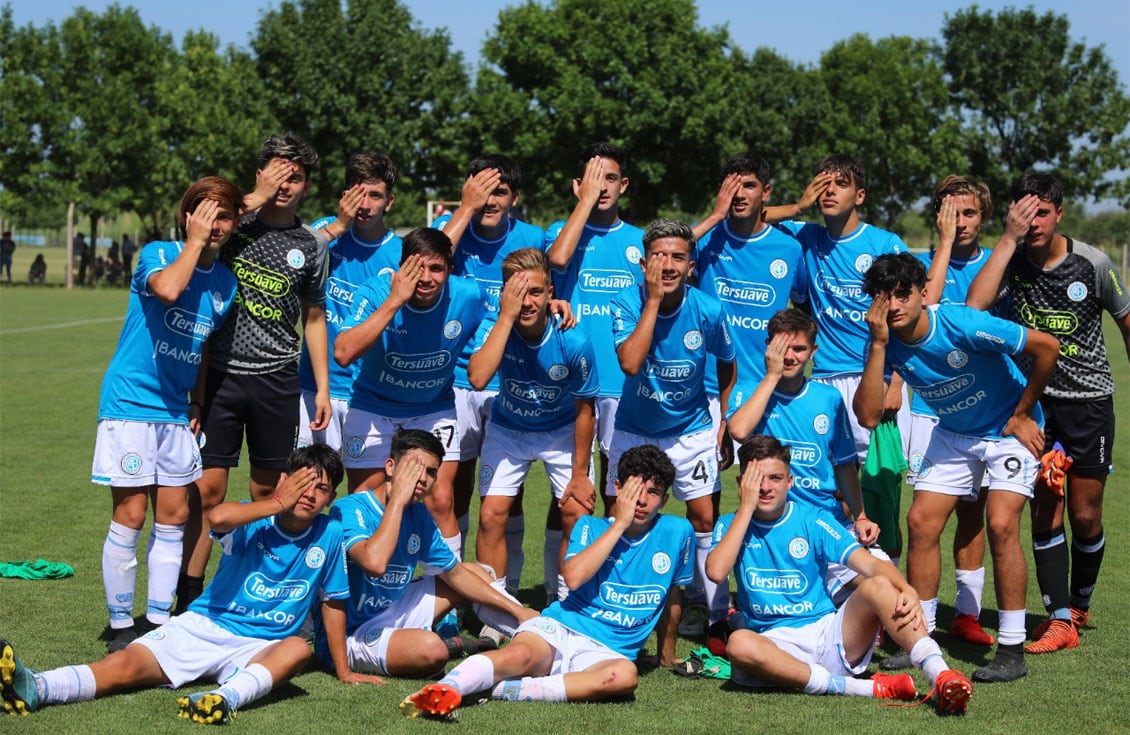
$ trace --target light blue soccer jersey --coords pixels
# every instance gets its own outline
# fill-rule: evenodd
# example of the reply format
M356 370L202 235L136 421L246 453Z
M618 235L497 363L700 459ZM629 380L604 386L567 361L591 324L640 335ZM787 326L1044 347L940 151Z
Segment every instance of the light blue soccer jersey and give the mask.
M774 390L758 425L753 433L773 436L789 447L794 485L790 493L790 499L811 505L830 513L843 523L847 521L841 502L835 498L836 486L834 470L836 466L856 462L857 455L846 408L840 394L834 387L807 379L796 395ZM728 417L732 415L751 395L757 384L744 383L732 393Z
M103 378L98 419L188 424L188 394L195 384L205 341L222 322L231 308L237 287L235 276L217 259L207 268L196 267L186 288L172 306L166 306L148 290L149 279L174 262L184 248L183 242L151 242L140 251L137 265L131 280L128 307L117 347Z
M979 247L973 256L967 259L950 258L940 303L964 304L972 281L984 266L988 259L988 252ZM933 412L915 390L911 403L911 413L935 417ZM930 252L917 255L929 271L935 253Z
M660 514L649 531L634 540L622 535L600 568L590 579L569 594L564 601L555 602L543 610L542 615L600 643L634 661L659 619L670 587L690 584L694 575L693 563L694 531L687 519ZM612 524L612 519L584 516L579 519L571 532L566 559L573 557L595 542Z
M502 286L502 262L507 255L519 249L530 247L542 250L544 241L544 231L535 226L511 217L506 233L497 239L487 240L477 233L473 222L466 228L454 253L453 272L455 276L470 278L476 281L485 294L486 300L485 305L489 313L497 312ZM471 391L472 387L467 377L467 366L471 351L469 346L458 358L455 376L455 385ZM498 380L494 377L483 390L498 391Z
M711 425L704 379L707 367L715 358L732 363L735 358L735 351L718 301L696 289L684 287L684 300L672 314L658 314L651 346L643 366L636 375L626 377L615 421L615 429L653 438L664 438L708 429ZM614 345L619 348L637 326L642 311L645 286L627 288L612 299Z
M764 355L766 350L767 324L773 314L788 307L790 298L796 303L806 300L807 277L801 247L795 237L780 228L768 226L747 238L734 234L724 220L699 239L694 258L699 287L720 300L730 334L734 342L739 375L757 382L765 372ZM719 389L715 365L707 368L706 388L709 395L718 395Z
M830 237L824 225L812 223L786 222L779 225L796 235L803 248L805 266L808 277L807 299L820 331L820 349L815 353L812 375L819 378L863 373L864 348L869 340L869 332L864 318L871 302L862 289L863 276L879 255L907 252L907 246L894 234L862 222L856 230L839 237Z
M612 337L611 299L624 288L644 283L640 262L643 257L643 230L620 220L608 228L585 225L572 260L565 269L553 273L556 298L568 300L578 321L578 326L589 338L596 352L601 383L599 395L603 397L620 397L624 376L618 361ZM545 247L547 251L559 235L565 223L558 220L546 230Z
M349 406L390 418L411 418L438 411L454 409L453 383L456 358L472 338L485 313L483 293L473 279L449 278L438 301L427 309L419 310L406 303L400 308L381 336L361 359L361 365ZM380 275L365 282L354 299L354 311L342 331L361 323L379 308L390 293L392 275Z
M313 603L318 600L346 600L350 595L343 550L342 525L322 514L303 532L292 536L278 525L276 517L265 518L224 533L212 532L212 537L221 545L222 555L215 576L202 595L191 603L188 609L205 616L233 634L271 640L297 635Z
M354 295L365 281L379 274L392 274L398 269L402 248L402 239L390 230L380 242L372 242L361 239L350 229L332 243L329 252L329 270L325 290L326 298L325 303L329 361L329 387L331 398L348 400L352 392L354 382L360 369L360 360L347 367L339 366L333 358L333 349L337 336L352 313ZM300 387L304 390L315 393L317 388L306 341L303 340L299 368Z
M576 329L561 331L550 317L541 339L536 343L529 343L512 327L496 377L500 380L500 390L491 407L490 423L518 432L542 432L554 430L573 423L575 415L574 400L594 398L600 389L593 348L586 335ZM482 322L474 340L472 353L480 350L492 329L496 327L496 316L492 314Z
M814 622L836 610L825 588L826 569L829 563L845 564L850 554L861 547L850 532L832 516L814 507L789 500L782 517L771 523L751 520L734 568L739 606L750 629L759 633L781 626L800 627ZM712 542L715 548L732 524L735 514L731 512L721 517L715 526Z
M893 335L887 345L885 369L898 372L939 416L939 426L949 431L970 437L999 439L1025 388L1027 381L1009 355L1014 356L1023 350L1028 335L1023 326L962 305L942 304L928 307L929 331L920 341L908 345ZM1037 402L1032 412L1033 418L1042 425L1043 413Z
M359 564L348 563L348 571L350 595L347 610L346 634L351 634L364 622L382 613L403 597L414 576L418 561L438 572L446 572L455 567L458 561L444 541L427 507L421 502L413 502L404 509L399 537L384 574L379 577L370 576ZM346 554L357 544L368 540L376 531L385 513L385 508L370 489L339 500L331 507L330 517L340 522L344 536L344 547Z

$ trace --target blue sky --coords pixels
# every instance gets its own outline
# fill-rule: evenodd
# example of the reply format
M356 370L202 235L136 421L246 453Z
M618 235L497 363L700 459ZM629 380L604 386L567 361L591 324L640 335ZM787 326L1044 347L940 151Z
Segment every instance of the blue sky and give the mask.
M946 14L967 6L972 2L908 2L904 0L803 0L792 2L697 0L701 26L727 25L737 45L749 51L766 45L794 62L814 63L835 42L858 32L877 38L893 35L938 38ZM189 3L166 0L125 0L119 4L136 6L145 21L172 32L179 39L186 29L203 27L217 35L222 42L247 47L262 11L278 6L277 0L193 0ZM1070 3L1039 1L1029 3L983 0L977 3L982 10L1031 5L1039 11L1051 10L1069 16L1072 36L1091 45L1104 44L1125 88L1130 88L1130 3L1125 0L1074 0ZM513 0L407 0L406 4L422 27L446 27L455 47L471 63L477 62L480 46L493 28L500 8L516 4ZM101 0L22 0L12 5L16 24L58 22L70 15L74 7L82 5L98 12L112 3Z

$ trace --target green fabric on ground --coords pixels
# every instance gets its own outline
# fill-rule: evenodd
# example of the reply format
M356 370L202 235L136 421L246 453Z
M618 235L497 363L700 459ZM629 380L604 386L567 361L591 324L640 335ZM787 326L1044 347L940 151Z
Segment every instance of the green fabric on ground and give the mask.
M902 474L907 468L902 446L901 436L896 419L892 416L881 421L871 434L870 443L860 480L864 506L868 517L880 526L879 546L889 554L902 554L901 515L900 510L902 486Z
M0 562L0 577L15 578L34 580L57 579L69 577L75 574L74 569L71 565L61 562L52 562L41 558L34 561Z
M703 666L700 676L725 680L731 680L731 664L728 659L712 654L709 649L704 646L700 646L692 651L690 656L696 657L702 662Z

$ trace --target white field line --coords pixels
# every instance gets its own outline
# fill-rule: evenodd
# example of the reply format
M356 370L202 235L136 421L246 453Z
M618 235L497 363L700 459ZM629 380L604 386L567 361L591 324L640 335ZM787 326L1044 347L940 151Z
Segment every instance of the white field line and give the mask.
M62 329L99 323L120 322L123 320L123 316L113 317L83 320L19 328L0 330L0 335L34 332L51 329Z

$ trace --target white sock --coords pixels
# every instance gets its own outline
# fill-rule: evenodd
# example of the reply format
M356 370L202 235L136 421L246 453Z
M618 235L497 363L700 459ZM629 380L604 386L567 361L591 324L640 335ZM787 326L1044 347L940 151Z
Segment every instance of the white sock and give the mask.
M808 694L823 694L828 692L831 676L827 669L817 664L809 664L810 670L810 677L808 683L803 687L803 691Z
M846 676L830 675L830 682L829 693L860 697L874 697L874 683L869 679L861 679L850 676Z
M253 663L238 671L222 683L221 687L212 691L223 696L233 711L241 707L270 692L273 685L273 678L270 672L261 664Z
M472 609L481 622L503 632L508 636L513 637L519 622L510 614L476 602L472 604ZM490 583L498 592L520 605L519 601L507 592L505 586L505 579L497 579Z
M539 677L525 677L519 680L507 680L498 683L491 692L492 699L511 701L530 701L563 702L567 701L564 679L564 674Z
M935 640L930 637L926 636L916 642L909 653L912 664L924 672L933 685L939 674L949 668L942 655L940 648Z
M466 544L469 533L469 514L465 514L457 518L457 524L459 529L460 539L460 559L466 558Z
M558 599L558 593L560 570L559 560L563 536L563 530L547 529L545 531L545 538L543 549L544 586L547 601L552 601Z
M457 534L453 536L446 536L442 537L444 542L460 562L463 558L461 544L462 534Z
M926 623L927 627L926 632L928 636L936 630L936 616L938 604L938 597L929 599L921 600L921 605Z
M515 593L519 589L525 558L523 543L524 539L525 523L524 515L508 517L505 528L505 541L507 552L506 574Z
M110 619L111 629L121 629L133 626L133 616L132 609L137 567L136 548L141 529L133 529L119 523L111 521L102 552L102 568L105 593Z
M50 704L71 703L95 699L96 684L93 672L88 664L62 667L34 674L36 685L41 704Z
M695 567L696 581L702 588L705 594L710 624L714 623L725 618L729 605L729 586L728 579L722 584L711 581L706 574L706 560L712 545L712 533L706 532L696 532Z
M999 619L998 640L999 645L1016 645L1024 642L1026 637L1025 621L1026 617L1026 609L1022 608L1018 610L998 610Z
M459 691L461 695L465 695L486 690L494 684L494 665L490 658L481 654L476 654L467 658L442 678L440 682L452 686Z
M980 615L985 576L985 570L983 566L974 570L955 569L955 576L956 586L955 611L959 614L972 615L976 617Z
M146 616L149 622L159 625L169 621L182 559L185 524L175 525L154 523L150 537L147 555L148 579L147 611Z

